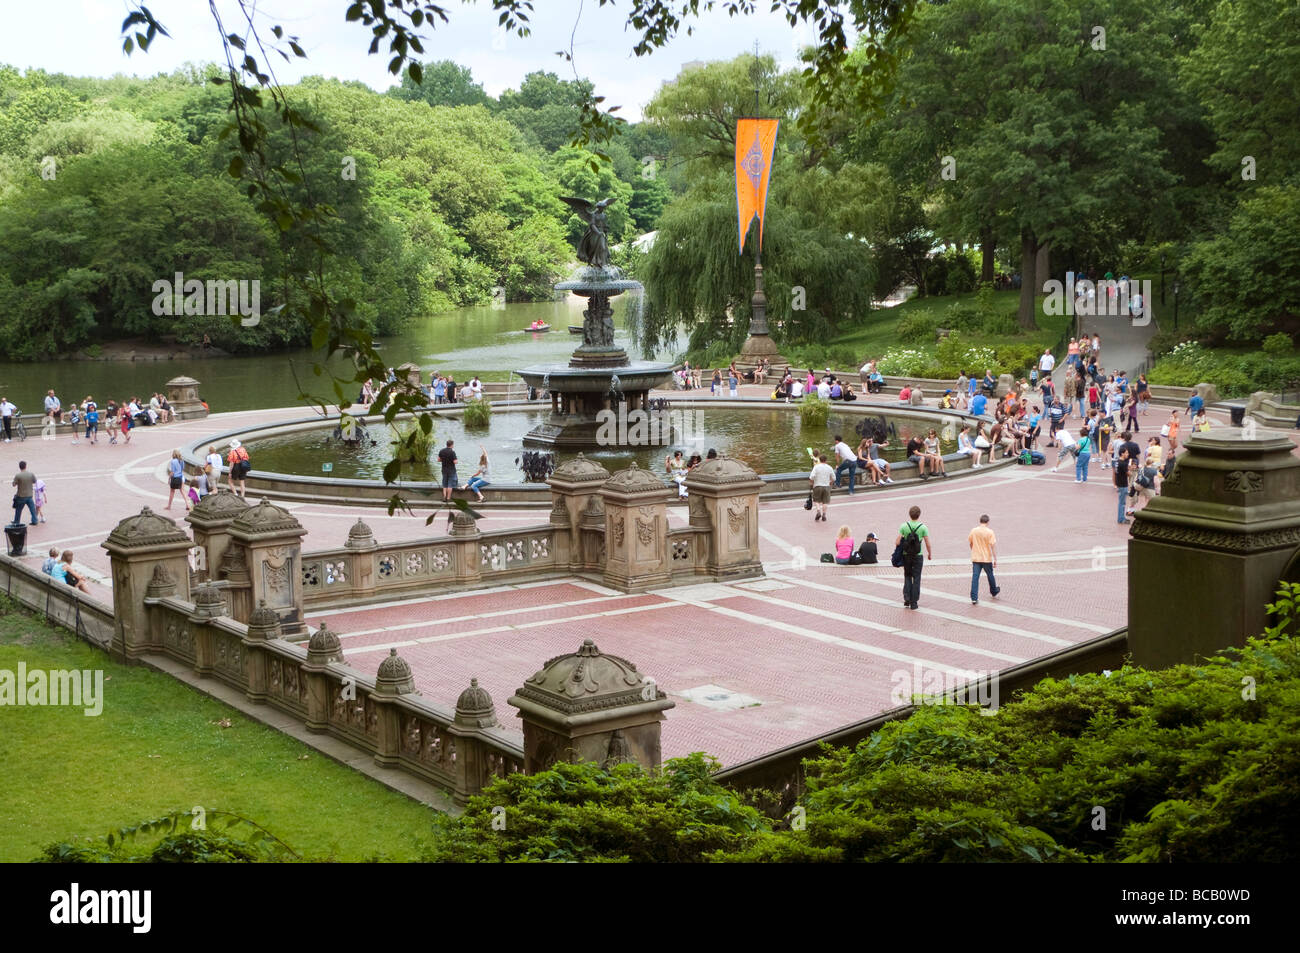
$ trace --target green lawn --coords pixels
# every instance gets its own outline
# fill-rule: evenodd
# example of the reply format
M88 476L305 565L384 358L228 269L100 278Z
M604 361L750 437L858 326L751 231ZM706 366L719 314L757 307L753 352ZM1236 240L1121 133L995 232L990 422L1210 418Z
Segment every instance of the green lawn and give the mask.
M927 315L940 321L949 307L955 304L975 307L977 294L973 293L913 298L895 307L873 311L865 323L831 339L828 345L833 348L846 345L866 353L877 354L891 347L904 345L897 335L898 325L908 316ZM1039 331L1016 336L973 334L963 334L972 346L993 346L1012 344L1034 344L1040 347L1052 346L1058 341L1069 320L1068 315L1053 316L1041 314L1041 295L1037 315ZM1014 315L1018 307L1019 291L994 292L994 300L999 312Z
M0 821L0 862L31 861L48 843L105 835L107 831L153 817L194 807L235 812L261 824L305 858L353 861L381 857L403 861L417 857L416 837L428 841L433 811L166 676L139 666L125 666L9 604L0 606L0 668L15 672L21 660L29 669L103 669L104 708L98 717L87 717L79 707L0 707Z

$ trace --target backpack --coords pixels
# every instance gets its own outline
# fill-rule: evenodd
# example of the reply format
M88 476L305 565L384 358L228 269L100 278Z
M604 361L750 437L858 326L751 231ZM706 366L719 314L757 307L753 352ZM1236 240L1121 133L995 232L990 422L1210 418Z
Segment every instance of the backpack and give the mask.
M903 536L902 545L902 554L906 557L918 556L921 551L921 539L918 532L919 527L909 524L909 531Z

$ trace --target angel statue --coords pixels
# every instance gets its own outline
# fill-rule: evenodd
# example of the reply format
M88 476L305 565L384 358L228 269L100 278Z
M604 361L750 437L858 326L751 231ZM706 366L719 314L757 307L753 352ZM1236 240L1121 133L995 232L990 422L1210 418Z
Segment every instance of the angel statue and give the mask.
M575 197L561 197L588 226L576 249L578 259L598 269L606 269L609 263L609 252L606 234L607 222L605 210L614 199L607 198L595 203Z

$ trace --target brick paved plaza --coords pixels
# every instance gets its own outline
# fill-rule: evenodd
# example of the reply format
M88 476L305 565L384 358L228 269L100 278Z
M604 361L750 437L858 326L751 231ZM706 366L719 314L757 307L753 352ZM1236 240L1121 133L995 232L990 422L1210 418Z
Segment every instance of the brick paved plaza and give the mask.
M662 735L665 758L703 749L730 765L891 708L896 673L995 671L1123 626L1127 610L1127 526L1117 525L1110 476L1094 462L1088 484L1075 484L1072 468L1006 466L940 481L834 494L827 524L814 523L798 498L763 501L759 521L766 578L725 585L693 585L628 596L583 579L508 586L308 615L313 628L326 621L341 634L347 663L372 672L393 647L414 667L417 688L435 701L450 702L473 676L490 692L505 728L517 732L520 723L505 700L550 657L574 651L585 638L632 661L674 699ZM180 444L238 426L301 417L299 408L281 408L136 429L130 445L73 445L69 437L0 445L0 462L11 476L20 457L49 485L48 522L29 531L27 561L38 565L48 547L71 548L93 580L93 597L111 605L107 556L98 545L117 522L146 505L179 521L185 514L180 499L166 512L165 461ZM384 509L290 502L287 506L307 529L305 551L341 546L350 525L361 516L382 544L426 535L425 515L389 517ZM887 565L894 537L911 504L918 504L931 531L935 557L925 565L919 611L908 611L901 602L901 571ZM968 532L986 512L998 537L1000 598L971 606ZM881 538L882 566L846 567L819 563L843 522L859 541L871 530ZM479 527L485 531L544 522L547 510L486 508ZM1168 412L1153 406L1147 419L1154 433ZM685 523L685 507L672 507L670 522Z

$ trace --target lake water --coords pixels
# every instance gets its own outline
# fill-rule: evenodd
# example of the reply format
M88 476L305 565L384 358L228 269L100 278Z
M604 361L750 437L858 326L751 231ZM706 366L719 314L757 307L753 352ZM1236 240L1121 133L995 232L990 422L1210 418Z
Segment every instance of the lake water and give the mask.
M165 390L165 381L184 374L200 381L199 392L213 413L298 405L301 387L323 396L333 394L327 378L314 376L311 365L321 358L321 351L302 349L225 358L158 361L57 361L38 363L0 363L0 395L7 395L24 413L39 413L46 391L52 387L65 404L91 395L102 405L110 398L120 399ZM392 367L411 361L426 370L452 371L458 381L476 375L485 380L508 380L515 369L538 362L565 361L582 338L568 333L567 326L582 324L582 299L571 298L563 301L466 308L417 320L397 335L380 340L377 347ZM616 340L633 357L641 357L625 328L626 307L636 296L624 296L616 301ZM541 335L523 331L535 318L550 324L554 330Z

